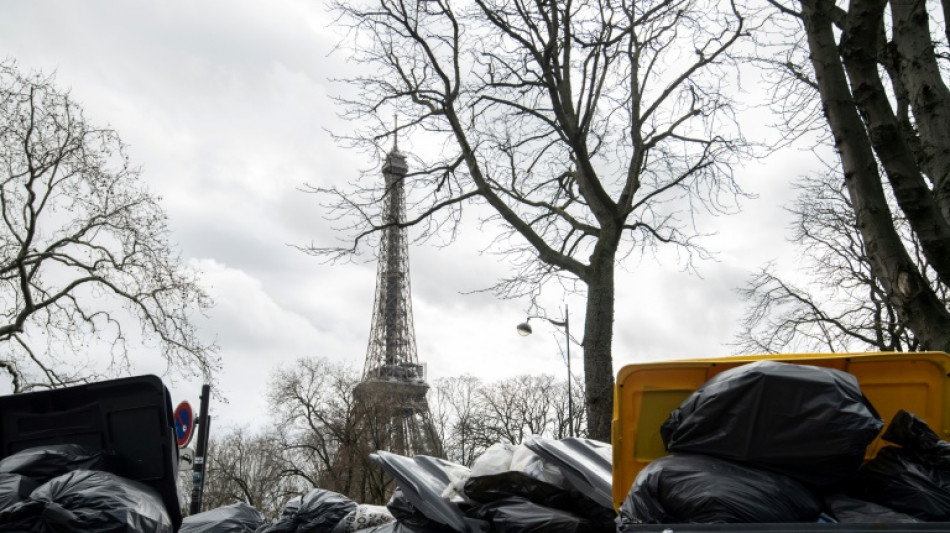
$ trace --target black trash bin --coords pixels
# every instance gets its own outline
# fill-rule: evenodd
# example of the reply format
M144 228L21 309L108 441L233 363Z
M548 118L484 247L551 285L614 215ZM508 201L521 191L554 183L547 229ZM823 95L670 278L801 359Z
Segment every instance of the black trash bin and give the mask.
M174 428L172 404L168 390L157 376L145 375L86 384L59 389L4 396L0 396L0 459L31 448L54 445L75 444L93 452L101 452L102 470L146 485L159 494L176 531L181 525L182 517L177 485L178 451Z

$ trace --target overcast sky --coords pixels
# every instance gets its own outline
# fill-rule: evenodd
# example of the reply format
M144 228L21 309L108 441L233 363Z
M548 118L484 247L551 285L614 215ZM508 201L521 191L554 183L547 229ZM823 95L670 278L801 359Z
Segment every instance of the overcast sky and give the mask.
M269 372L301 357L324 356L362 368L371 319L376 269L374 262L327 266L289 246L308 243L333 244L334 235L314 198L297 190L305 182L324 186L352 178L377 162L335 146L326 131L340 124L331 96L342 90L327 79L347 72L346 57L330 53L337 40L319 1L285 0L158 1L4 1L0 23L0 56L15 59L23 71L55 72L58 86L70 89L91 123L109 125L119 132L149 187L162 197L182 257L200 268L217 305L200 325L204 338L217 338L223 363L218 386L228 403L216 402L211 409L217 425L256 425L267 418L266 389ZM740 170L740 184L760 198L745 202L743 212L702 229L719 233L704 242L718 260L699 264L702 277L686 273L673 261L628 263L618 277L614 350L615 369L632 362L731 354L730 346L743 306L734 292L755 268L769 260L794 261L795 252L786 241L789 219L780 206L790 199L789 182L799 174L804 155L788 151ZM421 245L410 249L416 335L420 358L428 365L430 379L466 373L491 380L524 373L565 373L553 329L537 323L532 337L518 337L514 326L524 319L527 301L500 301L487 294L464 294L490 285L506 272L496 258L478 253L485 236L470 229L452 246ZM187 399L197 408L200 383L170 381L174 402ZM583 300L573 297L570 302L572 331L579 338L583 322ZM563 296L550 292L543 299L555 312ZM140 361L142 368L156 367L153 361Z

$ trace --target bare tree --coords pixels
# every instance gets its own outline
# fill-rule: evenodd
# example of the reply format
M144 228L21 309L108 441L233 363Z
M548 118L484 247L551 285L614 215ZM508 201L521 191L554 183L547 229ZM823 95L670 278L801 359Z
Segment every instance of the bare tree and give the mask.
M4 303L0 317L0 366L16 392L77 382L102 369L82 369L78 359L96 342L105 342L115 374L127 369L130 343L156 341L169 365L208 376L216 362L213 345L200 342L190 318L211 305L194 272L183 265L167 239L166 217L156 198L148 193L141 183L139 170L131 166L117 132L87 123L81 108L48 77L21 74L13 62L0 63L0 278L0 298ZM127 316L134 317L141 331L131 335Z
M830 172L802 179L798 185L800 195L791 211L796 217L795 230L792 239L800 249L799 274L808 284L807 288L790 281L771 266L763 268L740 293L751 303L737 340L740 351L750 353L793 351L825 351L838 352L866 350L897 351L916 350L920 346L916 336L904 326L880 282L875 276L865 245L857 229L852 202L838 173ZM914 253L915 261L943 301L947 303L947 288L935 280L920 254ZM918 252L919 248L905 222L898 219L896 226L912 251Z
M531 437L565 438L569 435L569 421L567 415L567 391L565 382L556 380L552 375L522 375L486 385L481 392L482 416L480 432L488 445L497 442L519 444Z
M948 21L938 13L933 18L927 9L940 9L940 4L879 0L850 2L845 10L830 0L803 0L799 3L770 0L790 30L788 57L804 58L806 52L811 61L778 63L802 91L816 93L839 158L855 224L873 274L901 325L914 335L921 349L950 350L950 310L938 290L950 282L950 148L947 133L950 115L950 96L937 47L947 45L946 28L930 27L933 20ZM803 106L788 108L794 131L814 126L814 107ZM901 216L893 216L884 185L892 192ZM904 239L895 220L905 220L912 239ZM919 245L919 261L912 245Z
M311 488L300 483L299 479L288 475L276 437L265 432L252 434L242 429L233 429L216 437L210 441L203 499L203 508L211 509L239 502L245 502L260 511L265 517L274 518L280 515L286 501Z
M280 419L280 443L286 471L301 479L310 486L332 490L364 503L385 503L393 481L369 459L369 454L384 448L388 441L387 428L372 426L372 422L387 418L362 411L354 393L359 377L355 371L322 358L299 359L292 367L278 370L272 378L269 396L271 404Z
M519 444L531 437L563 438L570 435L570 423L575 423L575 436L586 436L586 417L581 413L571 419L568 415L567 389L566 380L560 381L549 375L522 375L495 382L485 382L473 377L448 378L436 381L430 394L430 403L448 460L469 466L490 446L500 442ZM574 383L575 400L583 399L583 386Z
M471 465L475 459L483 453L491 443L486 441L480 430L481 410L480 394L483 384L478 378L471 376L461 376L437 380L430 390L429 396L433 422L439 435L446 458L451 461L465 465Z
M409 217L399 225L417 228L421 239L440 231L453 236L465 205L475 204L489 208L482 221L497 222L500 230L491 248L512 260L515 273L493 287L502 296L536 295L548 281L560 279L571 289L587 290L583 343L587 407L592 438L610 440L613 385L612 351L616 263L632 253L664 245L678 246L690 267L695 254L706 254L697 242L692 215L702 209L717 213L730 209L740 192L732 178L732 166L747 148L737 126L728 94L737 78L730 51L748 29L734 4L703 0L611 1L574 1L474 0L457 7L448 0L335 2L342 24L349 28L353 59L367 68L368 75L347 79L353 90L338 99L349 120L366 127L339 138L372 151L401 133L436 147L435 154L417 154L406 182ZM378 215L386 187L371 173L341 189L310 188L329 197L330 216L342 221L352 240L340 248L312 245L308 251L334 260L351 254L385 226ZM396 127L379 114L388 109L396 111L403 123Z
M277 369L270 382L269 401L278 417L283 449L288 452L287 468L295 475L303 479L312 486L317 486L325 475L332 470L338 451L353 438L349 424L353 407L353 390L359 377L351 370L331 365L326 359L300 359L292 367Z

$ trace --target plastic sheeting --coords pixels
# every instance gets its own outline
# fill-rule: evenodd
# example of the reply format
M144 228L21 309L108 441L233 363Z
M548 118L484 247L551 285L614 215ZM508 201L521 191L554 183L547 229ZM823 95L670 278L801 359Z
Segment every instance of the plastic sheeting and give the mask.
M860 467L867 447L884 426L876 411L864 397L854 376L834 369L769 361L759 361L727 370L713 377L675 409L661 428L661 435L668 450L679 453L701 453L761 467L788 475L806 483L825 486L840 482L855 474Z
M244 502L234 504L195 514L184 518L181 528L178 533L253 533L265 523L265 519L258 510Z
M44 533L81 532L114 533L171 533L174 528L160 496L155 490L143 484L117 476L107 472L77 470L51 480L34 490L29 498L0 513L0 531Z
M352 511L356 509L357 504L345 496L332 491L321 489L314 489L304 495L296 497L287 502L280 518L259 530L260 533L329 533L345 517Z
M811 522L817 519L821 510L821 501L801 484L786 476L707 456L680 454L654 460L641 471L621 508L618 531L633 531L636 524L729 523L762 523Z
M31 477L42 483L51 479L75 470L103 470L103 464L102 453L92 451L78 444L55 444L26 449L4 458L0 462L0 473L13 473Z

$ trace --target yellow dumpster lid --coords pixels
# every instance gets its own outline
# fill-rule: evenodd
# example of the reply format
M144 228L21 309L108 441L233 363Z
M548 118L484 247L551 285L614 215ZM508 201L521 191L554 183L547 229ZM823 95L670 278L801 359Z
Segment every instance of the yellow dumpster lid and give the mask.
M886 426L896 412L902 409L913 413L926 422L942 439L950 440L950 354L939 352L864 352L828 354L780 354L679 360L626 365L618 373L615 389L612 435L613 453L613 498L616 509L621 505L640 470L652 460L667 455L660 434L660 427L674 409L710 378L722 371L751 362L769 360L833 368L848 372L856 376L864 394L883 418ZM879 437L869 446L867 457L872 457L883 444Z

